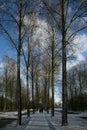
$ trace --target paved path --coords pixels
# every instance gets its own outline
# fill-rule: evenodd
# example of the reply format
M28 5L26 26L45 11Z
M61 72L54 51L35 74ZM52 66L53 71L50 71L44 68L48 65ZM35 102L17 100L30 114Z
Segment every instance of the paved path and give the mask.
M67 126L61 126L61 113L59 112L55 112L55 117L51 117L50 114L45 113L47 112L39 113L35 112L37 113L31 115L30 118L27 118L23 116L22 119L22 125L20 126L17 125L17 121L12 122L14 123L9 124L5 127L4 128L0 128L0 130L87 130L87 120L80 118L81 117L84 115L85 116L87 116L87 111L86 113L78 114L69 114L68 117L69 121L69 125Z
M82 116L80 115L76 115L76 116L72 114L73 115L69 115L69 125L67 126L61 126L61 113L57 112L59 113L55 113L55 117L51 117L50 114L48 114L44 112L45 113L37 113L34 115L32 115L30 121L29 121L27 126L25 130L87 130L87 120L82 119L78 116Z
M49 126L44 114L42 113L35 113L37 114L33 115L33 118L32 116L28 124L28 125L25 130L50 130L49 127Z

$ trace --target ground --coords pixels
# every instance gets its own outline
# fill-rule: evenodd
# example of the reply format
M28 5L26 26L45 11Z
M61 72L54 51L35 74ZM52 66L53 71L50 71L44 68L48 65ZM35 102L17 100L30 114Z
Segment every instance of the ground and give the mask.
M0 114L0 126L2 126L4 127L3 128L0 128L0 130L87 130L87 112L69 112L68 117L68 126L61 126L61 111L55 111L55 117L51 117L51 115L46 113L46 112L41 113L37 112L35 114L31 114L30 118L27 118L26 115L23 115L22 118L22 125L20 126L17 125L17 114L12 115L14 114L12 113ZM7 120L12 122L8 122L6 126L6 123L4 126L3 125L4 123L2 125L1 119L3 119L3 122L6 117L8 118L8 117L12 119L13 120L8 119L10 120ZM11 124L8 124L9 123Z

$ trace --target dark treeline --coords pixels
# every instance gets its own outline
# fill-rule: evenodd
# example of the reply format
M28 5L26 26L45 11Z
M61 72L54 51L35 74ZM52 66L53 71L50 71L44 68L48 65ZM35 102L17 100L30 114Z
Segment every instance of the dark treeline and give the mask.
M17 111L18 106L17 97L17 90L18 92L17 87L17 74L16 61L8 56L6 55L4 56L3 57L3 69L1 74L0 75L0 93L1 91L0 96L1 96L0 101L0 111L5 111L3 112L10 111ZM22 93L21 97L22 96L24 100L22 100L22 109L25 109L26 107L26 89L24 84L22 81Z
M86 79L87 75L87 63L86 61L81 63L80 63L77 65L73 67L68 72L68 105L69 109L74 110L79 110L84 111L82 110L87 110L87 101L86 103L87 99L87 77Z
M6 55L4 56L3 57L3 65L4 67L0 76L0 111L6 112L9 111L17 111L18 109L18 101L17 92L18 94L17 85L17 74L16 61L8 56ZM48 108L51 108L51 98L49 94L49 100L47 94L45 94L46 90L45 91L46 86L45 82L47 81L44 81L44 83L42 87L39 85L37 79L38 81L38 75L34 81L35 85L33 86L35 87L34 92L34 108L35 110L39 110L39 109L43 108L47 110L47 104L45 108L45 100L47 103L47 98L49 101L48 102ZM21 104L22 110L23 110L27 109L27 89L25 84L22 78L21 79L21 97L22 101ZM33 108L33 104L32 99L31 97L29 104L29 108L28 109L32 109ZM36 75L38 74L36 70L36 74L34 73ZM38 83L38 87L37 85ZM44 87L45 85L45 89Z

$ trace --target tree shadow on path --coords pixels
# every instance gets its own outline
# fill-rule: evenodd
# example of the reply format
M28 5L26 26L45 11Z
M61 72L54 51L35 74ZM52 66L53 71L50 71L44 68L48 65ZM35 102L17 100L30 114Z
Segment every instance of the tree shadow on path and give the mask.
M53 124L47 119L46 119L50 130L56 130Z

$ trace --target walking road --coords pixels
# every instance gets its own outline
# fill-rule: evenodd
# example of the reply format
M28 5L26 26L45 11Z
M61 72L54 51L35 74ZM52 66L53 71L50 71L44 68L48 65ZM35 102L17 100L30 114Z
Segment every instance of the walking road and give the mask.
M26 126L26 130L50 130L49 127L48 123L46 119L45 114L40 113L36 113L38 114L33 115L33 118L31 118L30 123L29 121L27 128Z
M33 114L25 130L62 130L64 129L60 129L61 125L61 121L60 118L61 114L59 114L59 119L55 117L51 117L51 114L48 114L45 112L41 113L36 113L34 116Z
M87 112L85 112L78 114L80 113L76 114L70 114L68 115L69 125L67 126L61 126L61 112L55 112L55 117L51 117L51 114L47 114L46 112L40 113L36 112L35 114L31 114L29 118L27 118L24 116L22 116L22 125L20 126L17 125L17 120L13 122L2 128L0 128L0 130L87 130L87 119L83 119L80 117L87 116ZM6 116L9 117L11 116Z

